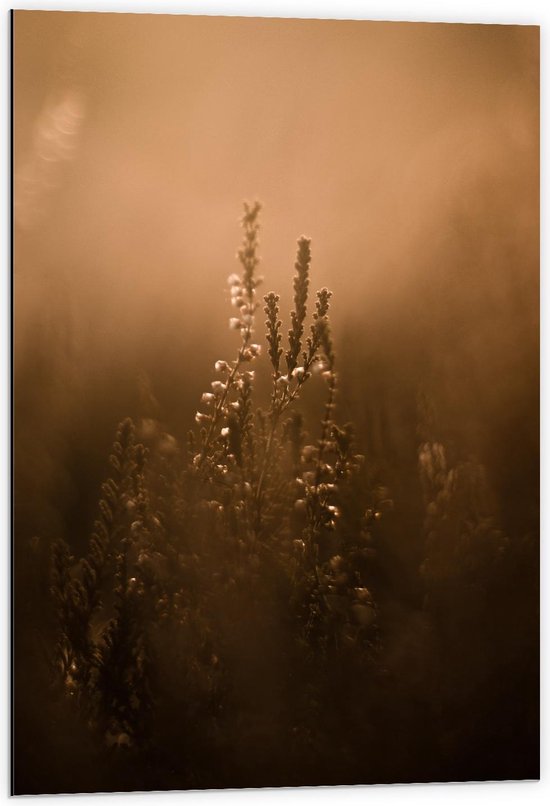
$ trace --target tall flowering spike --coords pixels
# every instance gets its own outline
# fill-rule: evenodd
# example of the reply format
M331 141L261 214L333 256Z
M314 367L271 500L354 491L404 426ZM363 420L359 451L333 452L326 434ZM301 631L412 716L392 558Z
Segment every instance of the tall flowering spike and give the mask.
M319 350L328 351L329 355L325 355L330 369L332 369L334 362L334 356L330 334L328 315L330 299L332 294L328 289L324 288L317 292L316 308L310 330L310 335L307 340L308 350L303 355L305 367L309 369L316 358Z
M244 203L245 212L241 221L244 233L241 247L237 255L243 269L242 278L233 273L228 279L232 303L238 309L239 315L229 319L229 326L240 333L241 344L236 360L231 363L222 360L216 361L215 370L224 376L224 380L211 382L212 392L202 394L202 402L209 407L208 413L198 411L195 416L197 423L205 425L201 431L202 446L198 457L193 457L193 466L200 471L219 437L227 416L229 397L239 386L242 380L242 365L258 357L261 350L260 345L251 342L254 329L254 315L258 307L255 300L256 290L262 280L254 274L260 261L257 254L259 225L258 218L261 207L260 202Z
M332 293L326 287L317 292L316 311L315 318L321 319L327 316L329 308L329 303Z
M289 348L286 354L286 359L288 374L290 375L296 367L302 347L302 338L303 334L309 283L309 274L311 257L310 248L310 240L303 237L298 240L298 249L295 267L296 273L294 279L294 309L291 313L291 327L289 331Z
M253 303L255 289L260 282L254 277L255 270L259 263L259 259L257 255L258 243L258 235L259 227L258 218L261 207L260 203L256 201L252 204L244 203L245 213L242 219L242 224L244 232L242 245L238 253L239 259L243 268L243 274L242 283L246 298L249 305Z
M278 303L280 297L272 292L264 297L265 305L264 310L267 316L266 324L267 330L266 337L269 348L269 354L274 371L277 375L279 372L280 358L282 354L282 349L280 348L281 336L280 330L282 323L278 317L279 311Z

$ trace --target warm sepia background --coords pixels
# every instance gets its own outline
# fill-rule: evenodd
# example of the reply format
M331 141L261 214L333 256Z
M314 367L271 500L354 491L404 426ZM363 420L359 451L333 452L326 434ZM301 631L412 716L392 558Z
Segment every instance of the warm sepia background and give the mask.
M115 420L127 411L138 370L146 369L170 415L192 414L209 367L203 357L217 354L228 338L220 324L228 312L224 280L233 268L242 198L259 198L264 204L262 243L267 290L289 285L296 238L303 233L313 239L314 279L334 290L336 330L352 339L363 394L393 395L398 419L411 386L434 378L460 432L494 469L510 519L524 519L529 504L514 492L518 483L538 485L538 28L508 26L243 19L20 11L15 14L14 79L15 117L15 397L18 482L29 496L17 511L20 533L33 534L47 510L51 527L66 529L83 508L77 476L84 457L107 446Z
M434 399L446 438L487 466L500 518L510 533L538 531L538 189L538 29L532 27L259 19L16 11L14 23L15 347L14 360L16 627L22 652L37 641L24 598L30 546L61 535L79 550L92 522L105 456L118 420L139 412L139 376L145 371L173 434L183 439L217 357L231 357L226 278L234 270L242 199L263 202L261 241L265 290L282 289L284 307L289 304L296 238L303 233L312 239L314 286L327 285L334 293L333 321L342 378L341 406L358 424L363 450L375 457L398 497L407 501L407 468L413 473L416 460L415 408L418 389L427 389ZM416 562L419 549L404 538L392 548L405 564ZM20 724L31 719L40 704L27 696ZM37 764L37 754L22 738L21 756Z

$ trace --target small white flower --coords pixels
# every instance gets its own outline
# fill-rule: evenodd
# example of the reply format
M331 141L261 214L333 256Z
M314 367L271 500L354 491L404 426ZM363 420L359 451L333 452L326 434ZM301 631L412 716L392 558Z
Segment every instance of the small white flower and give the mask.
M242 291L240 284L236 284L231 287L230 292L231 297L237 297L241 295Z
M289 380L288 375L281 375L277 380L277 385L282 386L280 387L287 386L288 386L289 382Z
M206 392L202 394L201 401L204 403L208 404L215 400L215 395L212 393Z
M249 346L249 347L251 354L255 357L260 355L261 353L261 345L254 343Z
M206 422L206 421L210 420L210 416L201 412L196 412L195 417L195 421L198 423Z
M218 372L225 372L229 370L229 366L227 362L223 360L219 360L215 362L215 371Z
M215 395L219 395L223 393L226 389L226 384L225 384L220 381L213 381L211 384L212 389L215 394Z
M239 411L240 407L240 403L239 401L235 401L231 403L230 404L231 408L236 411Z
M236 317L231 317L229 320L229 325L230 329L235 330L237 330L241 328L242 323L240 319Z
M229 436L229 428L227 427L223 427L221 430L221 436L224 437L224 438Z
M227 279L227 283L231 286L240 285L241 281L240 277L235 273L232 273Z
M303 380L305 375L305 371L304 367L300 366L301 367L296 367L292 372L292 377L296 378L299 382Z

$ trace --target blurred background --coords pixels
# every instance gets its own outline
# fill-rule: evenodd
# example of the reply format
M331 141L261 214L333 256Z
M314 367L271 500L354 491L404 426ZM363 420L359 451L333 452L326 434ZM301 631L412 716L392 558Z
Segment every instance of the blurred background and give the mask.
M125 416L144 416L144 384L156 396L157 415L180 442L184 439L216 359L233 357L238 337L230 333L227 276L235 270L242 200L259 199L263 204L261 239L263 290L281 293L283 314L290 309L296 240L302 233L312 239L312 285L333 290L333 325L341 378L341 417L356 421L360 446L404 510L415 511L419 392L428 395L437 413L436 437L463 459L473 456L486 467L497 515L509 533L537 533L539 493L539 31L531 26L395 23L16 11L14 25L15 336L14 387L16 596L24 598L31 548L61 536L79 551L92 523L108 451L117 423ZM392 551L414 564L422 551L407 532L397 535Z
M526 517L521 484L535 496L538 466L538 28L513 26L392 23L17 11L14 24L15 178L15 405L17 525L26 537L40 529L66 531L74 512L80 522L88 488L79 481L104 454L118 419L138 405L138 374L145 370L172 430L184 435L215 358L228 355L226 276L234 270L242 199L260 198L264 206L261 245L265 291L275 289L289 305L296 237L312 237L313 283L333 290L333 321L338 343L350 345L339 357L347 404L370 440L381 427L385 454L404 450L419 383L435 394L443 421L491 467L509 517ZM384 422L369 430L369 420L382 408Z

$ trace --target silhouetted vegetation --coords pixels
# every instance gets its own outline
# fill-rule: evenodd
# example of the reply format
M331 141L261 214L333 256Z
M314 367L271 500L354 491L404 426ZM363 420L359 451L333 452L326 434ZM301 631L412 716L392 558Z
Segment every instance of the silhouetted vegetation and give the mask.
M45 766L21 743L16 752L16 792L37 792L333 784L538 777L538 551L535 533L505 534L486 471L478 458L447 444L429 394L417 397L417 469L392 468L409 490L407 501L399 502L377 456L360 453L354 426L338 418L339 367L354 364L347 347L339 357L330 328L331 293L323 287L310 302L311 254L307 238L298 241L290 322L282 323L279 295L269 292L259 301L258 204L245 205L239 273L228 278L236 356L217 359L186 442L175 437L161 421L147 378L143 379L141 416L119 424L91 533L82 557L69 539L43 546L27 586L43 639L43 651L31 674L44 696L44 710L37 716L56 756L65 742L65 760ZM396 534L416 545L419 563L403 567L391 550Z

